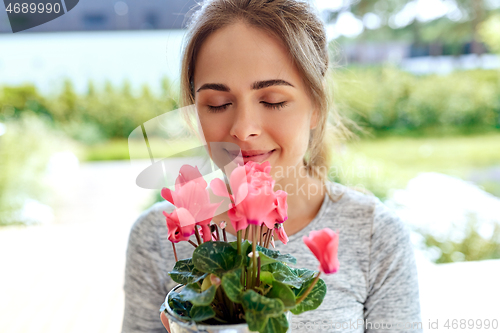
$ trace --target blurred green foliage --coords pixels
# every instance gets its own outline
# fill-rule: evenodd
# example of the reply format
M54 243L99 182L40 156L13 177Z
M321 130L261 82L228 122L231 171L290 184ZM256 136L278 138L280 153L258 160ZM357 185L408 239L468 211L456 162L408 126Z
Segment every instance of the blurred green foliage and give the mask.
M401 135L417 136L467 134L500 130L500 70L479 70L457 71L445 76L435 75L416 76L388 66L389 67L349 68L337 71L333 79L335 100L340 110L349 118L355 121L374 136Z
M462 134L500 130L500 71L492 70L480 70L460 71L444 76L434 75L416 76L391 67L350 67L335 71L332 78L335 102L343 114L365 128L367 132L375 136L399 135L414 136ZM54 96L40 96L33 86L6 87L0 88L0 120L18 116L25 111L47 116L56 127L60 128L71 137L87 145L101 143L113 138L126 138L140 124L157 116L178 108L178 91L173 89L169 81L164 78L161 96L154 96L146 86L138 96L133 95L126 81L120 89L108 84L99 90L90 82L87 94L80 95L76 94L70 82L66 82L62 91Z
M135 154L134 159L149 159L150 157L148 150L143 148L143 141L127 140L124 138L118 138L116 139L112 139L105 142L93 144L86 147L85 152L85 161L121 160L130 158L130 151L131 145ZM191 147L196 146L196 142L187 140L179 141L174 145L166 145L164 139L156 137L149 137L148 140L150 144L158 149L155 155L157 159L161 156L167 156L184 157L195 156L195 152Z
M154 96L147 86L143 86L141 93L137 96L132 94L130 86L127 80L120 88L113 87L110 83L106 83L102 89L97 89L92 82L89 83L87 93L82 95L76 94L70 81L65 81L63 90L53 96L40 96L33 85L25 85L17 87L6 87L0 88L0 120L18 116L26 111L47 115L55 127L59 128L71 137L85 144L94 144L114 138L126 138L138 126L144 122L164 113L178 108L178 94L172 87L169 80L165 78L162 82L162 92L160 96Z
M334 41L342 44L351 41L404 41L420 47L427 43L431 43L438 47L434 55L474 53L482 54L485 50L480 40L487 42L478 34L482 24L492 16L500 14L500 7L498 1L482 0L453 0L445 12L441 12L440 16L424 21L418 19L418 6L417 1L407 0L358 0L354 1L344 1L335 9L326 9L324 13L327 22L336 22L341 14L348 12L352 13L357 19L365 21L368 15L379 19L379 27L374 29L365 28L361 33L353 38L342 36ZM496 26L491 26L493 33Z
M500 54L500 13L492 15L480 24L478 29L479 35L482 40L489 48L493 52Z
M334 151L332 161L333 168L329 171L330 180L368 190L381 199L386 199L391 189L404 188L409 180L415 177L421 172L437 172L450 175L467 180L472 172L494 166L500 165L500 133L493 132L488 134L453 137L388 137L355 141L338 147ZM492 179L481 184L487 192L500 197L499 182Z
M29 223L23 218L22 210L27 200L36 200L42 202L46 201L50 195L50 188L45 179L47 165L52 154L59 150L74 148L62 133L58 133L51 129L50 121L45 117L41 117L32 112L23 112L19 117L6 119L2 122L5 127L5 133L0 136L0 226Z
M445 263L465 261L470 261L496 259L500 259L500 224L497 222L494 226L493 232L490 237L483 236L478 232L481 222L473 215L469 214L467 217L467 223L464 230L464 238L458 241L454 240L450 237L437 237L431 234L424 232L419 232L425 238L424 245L426 248L431 249L435 256L434 263Z

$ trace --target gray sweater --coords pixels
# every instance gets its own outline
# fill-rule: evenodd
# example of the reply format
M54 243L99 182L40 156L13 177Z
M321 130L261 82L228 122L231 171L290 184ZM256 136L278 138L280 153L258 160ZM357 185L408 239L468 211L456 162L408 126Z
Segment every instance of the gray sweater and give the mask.
M326 195L318 214L305 228L290 237L287 245L276 242L277 249L284 253L290 253L297 258L297 266L317 270L319 263L302 241L302 237L311 231L326 228L339 231L339 244L338 255L340 266L338 273L329 275L321 274L327 286L326 298L318 309L292 317L291 329L295 332L312 330L323 332L422 332L417 271L408 229L398 217L378 199L333 182L327 182L335 201ZM122 333L166 332L159 318L159 309L168 291L177 284L167 275L175 263L164 215L162 211L170 212L175 208L166 201L154 205L141 214L133 226L129 238L125 276L125 307ZM194 248L186 242L176 244L179 259L191 257ZM229 235L229 241L235 240L235 236Z

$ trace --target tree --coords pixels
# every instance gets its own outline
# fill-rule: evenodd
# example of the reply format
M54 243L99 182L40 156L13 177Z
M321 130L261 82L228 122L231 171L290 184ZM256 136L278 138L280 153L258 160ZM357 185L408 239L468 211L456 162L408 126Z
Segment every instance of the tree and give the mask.
M396 16L404 10L409 11L416 6L418 0L343 0L342 6L335 10L328 10L327 17L327 22L335 22L340 13L348 11L355 15L358 19L362 19L367 13L372 13L378 16L381 20L382 27L376 32L398 39L399 36L407 36L409 30L411 33L413 43L427 42L442 43L446 41L455 44L462 44L471 40L471 50L473 53L480 54L484 52L478 30L480 25L492 11L496 11L500 5L493 6L491 0L454 0L456 7L454 12L428 22L421 22L414 17L404 26L400 28L396 28L394 23ZM387 34L387 26L394 31L394 34ZM368 32L367 33L373 35L378 33Z
M491 15L491 16L481 23L478 29L479 35L481 39L490 49L493 52L500 54L500 14Z

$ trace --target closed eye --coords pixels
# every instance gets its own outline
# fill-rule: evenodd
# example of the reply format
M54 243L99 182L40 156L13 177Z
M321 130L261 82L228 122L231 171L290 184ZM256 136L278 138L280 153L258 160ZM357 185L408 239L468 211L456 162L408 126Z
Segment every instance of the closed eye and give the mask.
M232 103L227 103L227 104L216 106L207 105L209 112L215 113L220 112L226 109ZM281 102L277 103L270 103L262 101L261 103L263 103L266 108L274 109L278 109L282 108L286 106L286 101Z
M222 111L226 109L231 103L227 103L229 104L219 105L221 106L215 106L207 105L209 109L209 112L214 112L214 113Z
M284 100L283 102L275 103L260 102L263 103L267 108L278 109L283 107L287 104L286 103Z

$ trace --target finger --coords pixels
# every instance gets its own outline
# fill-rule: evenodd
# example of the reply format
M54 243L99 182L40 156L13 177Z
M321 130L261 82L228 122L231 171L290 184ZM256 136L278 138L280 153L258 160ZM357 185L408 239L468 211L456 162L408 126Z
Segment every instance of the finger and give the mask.
M164 312L162 312L160 316L161 321L168 332L170 332L168 320Z

